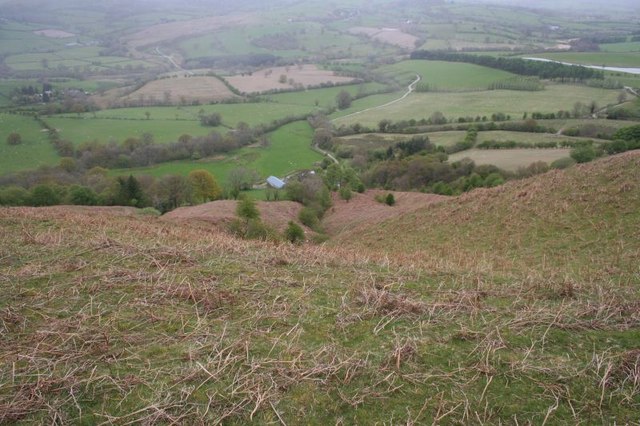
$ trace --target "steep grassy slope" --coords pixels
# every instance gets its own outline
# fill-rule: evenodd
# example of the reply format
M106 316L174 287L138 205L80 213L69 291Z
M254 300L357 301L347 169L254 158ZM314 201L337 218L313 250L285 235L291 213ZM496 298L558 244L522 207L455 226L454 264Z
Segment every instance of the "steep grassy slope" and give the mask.
M167 223L126 210L53 208L33 209L0 209L0 422L33 423L324 424L529 423L628 423L636 421L640 403L640 305L638 297L638 232L638 155L625 155L584 167L446 201L374 229L339 239L340 248L281 245L241 241L212 230L207 225Z
M428 259L435 257L470 265L484 263L501 271L527 271L532 268L541 273L547 268L556 268L567 274L582 277L604 277L624 275L628 279L638 279L638 260L640 256L640 152L635 151L571 168L565 171L553 171L527 180L513 181L495 189L479 189L448 201L389 221L376 228L355 234L343 233L335 243L342 244L345 240L354 245L385 252L412 254L417 258Z

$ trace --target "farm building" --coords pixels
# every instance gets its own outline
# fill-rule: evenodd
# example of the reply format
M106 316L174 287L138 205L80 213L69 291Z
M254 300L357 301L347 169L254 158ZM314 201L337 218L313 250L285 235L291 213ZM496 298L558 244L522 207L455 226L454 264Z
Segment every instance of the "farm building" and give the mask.
M285 182L282 180L274 176L271 176L267 178L267 184L270 186L275 189L281 189L285 186Z

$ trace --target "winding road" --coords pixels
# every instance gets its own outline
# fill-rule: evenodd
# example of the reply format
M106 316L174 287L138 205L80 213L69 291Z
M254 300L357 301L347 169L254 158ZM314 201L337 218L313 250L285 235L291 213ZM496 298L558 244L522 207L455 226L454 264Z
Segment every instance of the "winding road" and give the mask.
M349 114L344 116L338 117L330 121L332 122L359 114L370 111L387 107L399 102L406 98L415 90L416 86L421 79L421 77L416 74L416 79L407 87L407 91L404 95L399 98L385 104L374 107L369 108Z

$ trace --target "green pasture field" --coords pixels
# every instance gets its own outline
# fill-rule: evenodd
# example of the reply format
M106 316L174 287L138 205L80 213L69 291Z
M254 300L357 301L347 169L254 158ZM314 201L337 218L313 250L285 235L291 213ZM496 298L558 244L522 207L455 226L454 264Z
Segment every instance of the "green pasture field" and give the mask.
M124 57L99 56L100 47L79 47L77 48L63 48L50 53L29 53L13 55L5 59L5 63L11 68L18 71L29 71L34 70L41 71L46 69L42 61L46 61L48 69L55 69L61 66L69 67L82 66L80 67L88 66L99 69L102 68L112 68L118 65L124 67L128 65L134 67L138 66L149 67L149 63L139 60L134 60Z
M52 119L77 120L79 125L87 127L86 133L90 133L96 122L107 121L112 125L116 125L128 128L143 127L142 133L153 129L156 122L161 124L163 130L175 126L183 130L198 128L204 129L204 134L211 130L224 131L225 128L201 127L198 116L201 110L204 114L221 113L223 125L230 128L235 126L240 122L244 122L252 126L263 124L268 124L275 120L290 116L310 113L316 109L314 106L307 106L262 102L256 103L221 104L183 107L153 107L127 108L104 110L79 115L75 114L66 114L52 117ZM146 119L146 112L149 112L149 120ZM177 130L170 133L176 134Z
M366 83L360 84L317 89L313 89L302 91L284 93L264 96L267 100L281 104L309 106L315 106L317 101L319 107L335 106L336 102L336 96L343 90L348 91L353 97L359 93L370 93L379 90L384 89L384 85L377 83Z
M513 25L514 26L525 24L530 25L542 24L541 15L535 12L522 9L516 9L504 6L494 5L481 5L459 4L454 4L447 7L450 13L475 21L481 20L485 22L501 23L501 27Z
M146 133L152 134L156 142L161 143L175 142L181 135L186 134L193 136L203 136L213 131L223 131L224 129L200 126L199 121L150 119L151 120L135 120L92 118L88 116L83 118L78 118L55 116L44 119L48 124L59 130L60 137L76 144L91 141L97 141L103 143L107 143L111 141L121 142L130 137L140 137Z
M478 165L494 165L505 170L514 171L521 167L525 167L535 162L543 161L549 164L552 162L561 158L569 157L570 149L506 149L490 150L472 149L453 154L449 157L449 161L457 161L466 158L470 158Z
M548 53L525 55L526 56L544 58L557 61L579 64L600 66L601 65L619 67L640 67L640 52L564 52L560 53Z
M0 175L26 169L33 169L43 165L56 165L60 158L55 151L53 147L49 142L46 132L42 132L42 128L33 118L24 116L9 114L0 114ZM18 132L22 138L22 144L14 146L8 145L6 142L8 135L13 132Z
M299 34L300 29L307 31L304 24L281 22L278 26L272 25L262 25L222 30L215 33L193 37L180 42L177 46L187 59L225 55L233 55L255 53L270 53L282 56L291 56L304 53L300 49L286 50L272 50L253 45L252 40L265 35L281 33L290 33L300 47L307 45L303 42L304 34ZM311 24L308 31L317 30Z
M329 117L334 120L334 125L339 126L347 122L351 123L360 122L357 119L366 114L384 110L387 108L378 109L368 112L360 112L366 109L376 108L399 98L406 92L402 91L397 92L374 95L353 101L351 107L346 109L337 111L330 115ZM345 118L341 120L340 118L354 113L355 115ZM378 120L374 123L377 127Z
M640 75L636 75L628 73L617 72L605 71L605 77L612 80L616 81L624 86L634 87L636 88L640 88Z
M463 140L466 134L466 131L445 131L441 132L434 132L415 134L381 133L374 133L353 135L336 138L338 146L348 146L356 148L366 147L368 150L372 150L389 147L400 141L405 141L418 136L424 136L428 137L429 141L435 145L447 147Z
M394 121L427 118L436 111L442 112L447 118L452 119L463 116L485 116L489 117L494 113L501 112L509 115L513 118L520 118L526 112L556 112L560 110L566 110L570 111L576 102L587 104L594 100L600 107L617 103L617 96L620 91L569 85L553 85L542 91L530 92L499 90L462 93L413 93L405 99L388 107L376 109L348 117L334 120L336 125L348 125L356 123L371 127L375 126L383 119L390 119Z
M395 51L393 47L387 46L375 46L367 40L350 34L324 29L321 25L312 23L288 23L284 22L277 26L267 25L251 28L237 28L224 30L211 34L196 36L180 42L176 46L186 59L257 53L266 53L287 58L294 57L307 56L311 53L327 55L328 54L347 57L365 57L371 54L391 53ZM297 42L299 48L288 50L279 50L256 46L251 41L267 34L289 33Z
M503 71L471 64L453 62L435 61L409 60L380 68L379 71L386 75L394 75L408 82L414 81L416 73L422 77L420 84L428 84L436 89L443 90L452 89L456 90L467 89L486 89L488 85L494 82L514 77L516 75Z
M63 39L56 39L38 35L32 32L43 28L40 26L29 24L22 24L12 22L8 23L0 24L0 40L3 40L0 44L0 55L8 55L29 52L39 52L64 48L64 45L75 38Z
M572 137L546 133L532 133L505 131L483 131L478 133L478 142L489 141L487 140L504 141L511 141L527 143L573 141L580 141L588 139L598 143L605 143L609 142L606 140L594 138Z
M245 147L234 153L219 158L191 161L187 160L161 164L150 167L112 170L112 174L119 175L125 174L142 175L149 175L157 177L169 174L176 174L187 175L191 170L202 169L210 171L221 184L225 184L230 171L240 166L256 170L262 178L273 175L282 177L293 171L311 168L315 162L321 161L323 156L311 149L312 129L305 121L299 121L285 126L268 135L270 142L269 147Z
M560 130L576 127L579 128L587 126L601 128L612 133L616 130L622 128L634 125L638 123L632 121L624 120L591 119L556 119L554 120L540 120L539 123L545 126Z
M640 42L626 42L624 43L620 43L602 44L599 46L601 51L607 52L618 53L640 52Z
M339 145L357 147L365 146L369 149L385 148L394 144L400 141L408 140L417 136L424 136L428 137L430 142L437 146L449 147L463 141L467 131L442 131L440 132L434 132L414 134L375 133L347 136L336 139ZM478 133L477 143L489 140L502 141L511 141L534 144L540 142L582 141L588 139L598 143L607 143L608 141L599 139L578 137L572 137L546 133L535 133L504 131L482 131Z

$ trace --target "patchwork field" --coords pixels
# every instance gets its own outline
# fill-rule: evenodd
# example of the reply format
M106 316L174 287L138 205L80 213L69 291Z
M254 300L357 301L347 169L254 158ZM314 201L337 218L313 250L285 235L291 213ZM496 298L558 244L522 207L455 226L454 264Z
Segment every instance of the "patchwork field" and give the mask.
M493 165L510 171L514 171L521 167L525 167L535 162L542 161L549 164L552 162L561 158L569 157L570 149L509 149L489 150L471 149L473 150L462 151L449 156L449 161L457 161L466 158L470 158L478 165Z
M309 87L319 86L323 84L345 84L355 81L350 77L337 76L333 71L320 69L317 65L309 64L295 66L278 67L263 69L249 74L226 77L227 81L241 92L246 93L257 93L275 90L288 89L296 88L296 86Z

